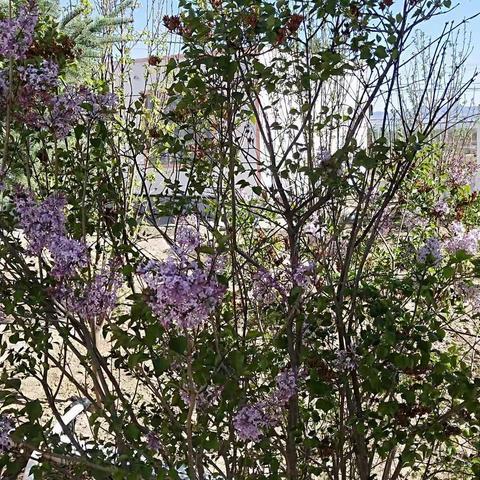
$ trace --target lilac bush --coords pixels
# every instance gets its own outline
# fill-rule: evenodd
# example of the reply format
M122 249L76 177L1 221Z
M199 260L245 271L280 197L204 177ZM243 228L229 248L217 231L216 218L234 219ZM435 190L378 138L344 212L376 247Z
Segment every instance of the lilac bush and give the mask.
M394 480L443 477L472 479L478 477L478 372L479 264L479 199L467 184L468 159L459 154L447 169L439 132L444 126L435 112L451 108L470 84L457 78L443 80L448 34L418 52L412 42L412 31L450 8L450 2L389 1L301 3L243 0L237 3L181 1L181 15L165 16L165 27L182 41L182 54L164 61L152 55L148 67L169 81L159 89L165 97L164 109L143 95L130 102L118 86L105 82L114 72L80 82L70 53L72 39L59 37L57 24L31 4L14 6L12 18L0 19L0 133L2 140L0 232L1 354L6 363L0 379L0 407L12 417L0 417L0 476L22 471L33 449L38 452L37 478L171 478L245 480L254 478ZM52 434L50 421L59 419L72 392L87 403L88 430L70 426L61 437ZM401 84L408 67L427 52L430 75L415 84L426 94L437 88L430 110ZM400 111L400 118L371 129L367 113L383 94L386 111Z

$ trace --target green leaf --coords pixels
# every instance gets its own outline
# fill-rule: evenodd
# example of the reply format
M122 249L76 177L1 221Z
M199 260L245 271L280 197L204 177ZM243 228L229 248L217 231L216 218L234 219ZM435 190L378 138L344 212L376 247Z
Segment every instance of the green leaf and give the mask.
M19 390L21 386L21 380L16 378L10 378L12 379L7 379L4 383L5 388L10 389Z
M30 421L32 422L40 418L42 414L43 410L39 400L38 399L27 403L25 407L25 411L27 414Z
M126 439L130 441L138 441L140 438L140 430L135 424L131 423L126 426L125 431L124 429Z
M156 375L160 375L166 371L170 367L170 363L166 358L162 357L158 357L154 359L153 360L153 364Z
M387 58L388 55L387 52L386 48L383 46L378 46L375 51L375 54L378 58L383 59Z
M187 348L187 338L184 336L176 336L178 337L173 337L170 339L169 346L170 349L179 354L184 354Z
M159 323L155 322L155 323L148 325L145 330L144 343L148 346L152 346L156 344L157 343L157 339L161 336L162 331L162 327Z
M245 358L242 352L238 351L232 351L229 356L230 364L234 367L237 372L237 373L241 373L243 369L244 364L244 360Z

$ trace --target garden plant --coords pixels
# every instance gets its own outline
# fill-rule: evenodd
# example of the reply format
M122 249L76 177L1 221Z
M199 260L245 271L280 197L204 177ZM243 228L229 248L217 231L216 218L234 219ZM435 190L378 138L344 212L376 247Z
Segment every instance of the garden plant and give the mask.
M411 480L480 478L480 251L480 201L470 185L476 173L476 161L445 145L446 135L473 79L463 77L467 52L451 54L459 26L450 24L436 37L419 43L416 32L453 8L450 0L179 0L179 15L166 15L162 20L169 35L183 45L179 54L166 59L150 58L150 69L162 71L166 80L161 109L145 95L129 100L117 82L106 82L101 75L77 82L81 51L59 22L33 1L11 2L0 20L0 359L0 478L19 479L32 452L38 451L39 462L32 471L35 479L228 479ZM89 402L84 428L64 427L64 439L51 431L73 398ZM160 237L161 251L149 248L148 235ZM162 191L151 193L152 172ZM373 123L371 113L375 107L385 112Z

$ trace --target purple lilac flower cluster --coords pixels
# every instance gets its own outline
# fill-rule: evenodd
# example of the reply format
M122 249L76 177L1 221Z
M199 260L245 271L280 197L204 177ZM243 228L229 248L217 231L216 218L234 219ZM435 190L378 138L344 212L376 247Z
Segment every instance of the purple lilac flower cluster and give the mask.
M197 230L191 227L187 227L186 225L182 225L177 229L175 240L176 240L175 245L171 248L179 255L183 255L188 254L196 250L201 244L201 238Z
M47 124L48 128L52 130L57 138L65 138L84 114L91 119L96 119L100 118L108 111L112 110L116 106L117 99L114 94L97 94L82 86L80 89L68 88L62 94L52 97L49 104L50 108L50 115Z
M334 361L334 365L336 369L342 372L346 372L356 370L358 367L358 357L354 350L346 351L348 350L343 350L339 349L336 353L336 357Z
M472 155L460 155L448 159L447 168L447 174L451 183L455 186L461 186L468 185L478 170L477 157Z
M213 386L208 386L201 390L197 392L196 399L196 407L202 409L210 407L219 401L223 390L223 386L211 385ZM190 395L187 388L182 388L180 391L180 396L185 405L188 406L190 405Z
M258 302L264 305L270 305L276 301L282 289L277 281L271 273L264 269L260 269L253 275L253 298Z
M50 102L52 97L51 90L57 86L58 82L59 67L55 62L44 60L40 66L30 65L18 68L20 84L16 95L16 99L19 108L15 113L16 117L28 126L32 128L43 129L48 127L48 124L44 117L39 111L38 105L42 110Z
M146 434L146 441L148 448L155 452L157 452L160 450L161 444L159 437L154 432L150 431Z
M298 374L292 369L286 369L277 376L276 381L276 387L272 395L272 399L275 403L284 405L287 404L291 397L296 393L297 389Z
M267 399L245 406L239 410L235 416L233 421L235 429L239 438L244 441L257 441L262 437L264 430L273 426L278 422L279 414L278 407L286 405L298 389L298 380L300 375L291 369L287 369L278 375L276 381L276 387Z
M40 66L30 65L18 68L19 76L25 90L29 93L34 93L43 92L54 88L58 86L59 67L56 63L50 60L43 60Z
M47 123L48 127L52 130L57 138L65 138L69 133L81 117L81 108L82 100L73 88L67 88L65 92L52 98L50 102L50 113Z
M442 261L441 242L436 238L432 237L432 238L427 239L425 243L422 247L418 249L417 254L417 261L420 263L425 263L430 260L434 265L438 265Z
M104 118L105 114L115 108L118 99L113 93L103 94L96 93L85 87L77 88L69 85L61 94L57 94L53 91L58 85L59 66L51 61L44 60L40 66L31 65L18 68L18 75L20 83L16 97L19 108L14 111L17 118L30 128L51 131L58 138L65 138L79 121L84 117L89 120ZM0 99L5 97L8 90L8 79L3 70L0 74Z
M65 292L62 296L70 311L85 320L96 320L97 324L101 324L111 313L117 305L118 295L118 290L121 285L121 277L116 271L115 266L111 265L109 268L105 268L97 274L94 277L90 282L79 291L75 292L71 290Z
M448 215L449 211L450 213L450 208L445 198L442 197L434 204L433 209L434 213L439 216L443 216Z
M118 100L116 95L112 93L100 94L102 93L96 93L85 87L80 87L77 92L80 104L88 104L88 110L84 110L91 119L96 119L103 118L106 112L113 110L116 106Z
M197 262L190 259L191 248L199 242L192 240L192 235L183 233L175 249L177 256L172 256L161 262L151 261L139 269L139 274L145 282L150 294L149 303L153 312L165 328L173 325L183 329L195 328L203 324L219 304L225 292L225 287L219 284L214 273L206 270Z
M88 262L87 248L85 243L78 240L68 238L65 236L53 236L48 246L50 252L54 263L51 273L56 279L59 279L73 276L78 268L86 267Z
M264 429L272 426L272 422L269 405L265 402L259 402L243 407L234 417L233 424L239 438L244 441L251 441L256 442L262 437Z
M10 436L11 433L14 428L14 424L12 419L5 415L0 415L0 453L4 453L12 446L12 442Z
M473 229L469 231L466 230L465 226L458 222L454 222L452 226L452 236L446 243L446 249L451 253L455 253L461 251L463 251L470 255L476 255L478 252L480 237L480 229Z
M65 235L65 223L64 210L66 202L64 196L57 194L53 194L38 203L30 192L19 190L15 197L15 207L19 217L19 223L24 232L29 244L28 249L32 255L39 255L43 250L49 246L53 238L57 238Z
M313 262L308 263L299 265L295 270L292 275L294 284L299 286L303 288L306 288L312 284L313 278L315 271L315 266Z
M300 264L296 269L289 271L288 266L283 266L282 269L274 273L272 273L263 268L259 269L253 276L253 281L252 296L256 302L267 306L272 304L280 298L285 298L289 290L293 285L307 288L314 283L315 265L312 261L308 263Z
M61 282L54 290L54 296L72 312L87 320L95 319L99 324L109 315L116 305L117 301L117 292L121 284L121 278L113 264L99 272L86 286L76 289L64 282L74 276L79 268L87 267L88 261L87 245L83 242L67 237L66 232L64 211L66 202L64 196L57 194L51 195L39 203L30 192L19 190L15 197L15 205L19 218L19 222L28 242L28 252L33 255L41 255L45 249L49 251L53 261L52 276Z
M60 279L74 274L77 268L85 267L87 263L87 249L84 243L76 240L67 238L66 233L64 212L66 201L62 195L56 194L51 195L41 202L37 201L30 192L18 190L15 199L15 206L19 219L19 223L25 234L28 244L28 252L32 255L39 255L47 248L50 252L54 265L51 273L55 278Z
M22 6L19 10L17 17L0 20L0 56L15 60L21 60L25 58L27 51L33 42L34 30L38 21L38 9L34 3L30 3Z

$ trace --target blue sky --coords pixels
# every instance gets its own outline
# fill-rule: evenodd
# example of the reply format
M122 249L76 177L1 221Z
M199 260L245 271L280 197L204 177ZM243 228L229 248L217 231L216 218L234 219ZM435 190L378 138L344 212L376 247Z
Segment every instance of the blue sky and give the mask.
M457 23L465 19L480 13L480 0L458 0L452 4L457 7L447 14L431 20L425 29L425 33L430 36L438 35L447 21L453 21ZM466 30L471 39L472 51L469 61L469 70L472 71L476 68L480 68L480 15L466 23Z
M453 6L452 11L447 14L432 19L426 27L425 32L428 36L434 36L439 34L447 21L452 21L459 22L480 12L480 0L452 0ZM466 28L471 38L473 50L468 65L468 71L473 72L475 68L480 68L480 15L469 22ZM151 0L138 0L138 6L134 14L135 22L135 28L139 31L145 27L146 17L146 11ZM156 0L156 4L160 7L160 16L166 13L171 14L176 10L177 0ZM143 45L138 44L132 52L135 57L146 56L147 50ZM75 4L77 0L60 0L61 5ZM398 4L403 3L399 0L397 0Z
M438 35L447 21L461 22L464 19L472 16L480 12L480 0L453 0L453 6L452 11L445 15L440 16L433 19L426 26L425 33L430 36ZM471 38L473 49L469 62L469 70L473 71L475 67L480 67L480 15L470 21L467 25L466 28ZM139 0L139 6L135 14L135 24L137 29L140 30L145 26L145 20L146 0ZM166 13L172 13L176 5L176 0L161 0ZM145 55L146 49L139 46L134 50L139 53Z

